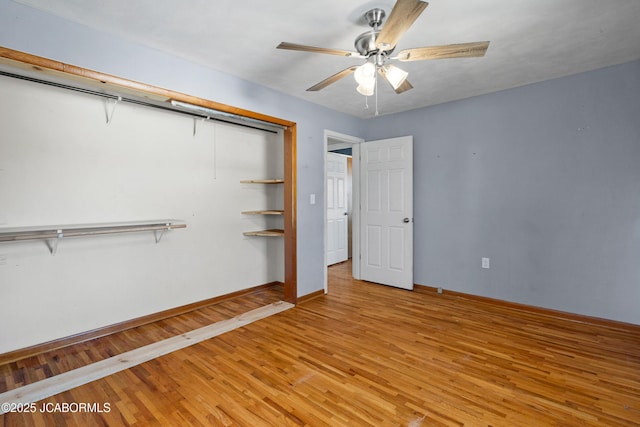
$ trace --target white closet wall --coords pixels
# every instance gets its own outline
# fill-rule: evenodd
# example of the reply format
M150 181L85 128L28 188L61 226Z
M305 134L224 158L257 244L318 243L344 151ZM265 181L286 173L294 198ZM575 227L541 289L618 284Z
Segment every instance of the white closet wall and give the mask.
M282 227L282 219L241 215L242 210L282 208L282 185L267 189L239 183L244 179L283 178L283 136L278 134L197 119L194 137L192 117L119 102L109 125L105 117L114 105L100 98L0 76L0 227L10 227L117 222L171 218L186 221L187 229L168 231L157 245L152 233L143 233L63 239L52 256L44 241L0 243L0 300L4 301L0 316L0 353L21 348L274 281L283 281L283 239L243 237L243 230Z

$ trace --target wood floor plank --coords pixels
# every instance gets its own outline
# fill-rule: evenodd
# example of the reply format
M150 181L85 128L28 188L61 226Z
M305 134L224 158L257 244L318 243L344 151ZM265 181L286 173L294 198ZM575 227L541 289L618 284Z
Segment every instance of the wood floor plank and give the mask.
M249 311L240 315L169 338L165 339L102 361L90 364L62 374L45 378L27 385L0 394L0 402L6 405L24 406L51 396L108 376L114 373L135 367L139 370L143 369L136 366L143 363L214 337L291 308L292 304L281 301ZM147 408L153 408L153 402L148 400L145 395L139 395L141 400ZM166 393L168 389L160 388L160 393ZM4 407L0 407L0 416L4 411Z
M453 295L416 291L412 292L354 280L349 277L350 263L329 269L329 294L308 300L294 308L227 333L46 399L50 403L87 401L112 403L110 413L45 413L0 415L0 425L107 425L322 426L547 426L640 426L640 330L581 322ZM14 388L40 377L47 377L130 348L129 338L137 343L146 340L133 330L130 337L122 333L111 344L104 339L96 349L89 343L76 350L58 353L57 361L48 356L12 365L15 369L0 369L0 387ZM154 340L165 338L164 326L150 325L148 329ZM184 333L182 324L168 319L165 326L173 332ZM183 325L194 325L186 316Z
M284 299L282 286L274 286L256 293L245 295L241 298L228 300L171 318L127 330L114 334L71 346L50 351L10 363L0 364L0 393L55 375L93 363L188 331L239 315L247 311Z

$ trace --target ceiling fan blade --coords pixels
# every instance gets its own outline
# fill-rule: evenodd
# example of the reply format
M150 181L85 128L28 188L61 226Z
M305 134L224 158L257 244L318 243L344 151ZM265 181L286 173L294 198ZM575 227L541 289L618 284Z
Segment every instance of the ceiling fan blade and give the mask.
M333 75L311 87L306 90L309 91L318 91L324 88L329 85L334 83L343 78L353 73L359 66L352 66L339 72Z
M352 57L361 57L361 55L356 52L338 49L333 49L310 46L303 45L286 42L282 42L275 48L280 49L293 50L300 51L318 53L329 54L341 56Z
M396 89L393 85L389 79L386 72L385 72L384 68L380 67L378 72L381 74L394 90L396 94L400 94L413 88L413 87L406 78Z
M398 41L411 26L429 4L419 0L397 0L389 16L379 34L376 40L377 47L382 50L389 50L396 46Z
M482 42L477 42L426 47L401 50L395 58L401 61L413 61L437 59L459 58L468 57L480 57L484 56L490 42L484 41Z

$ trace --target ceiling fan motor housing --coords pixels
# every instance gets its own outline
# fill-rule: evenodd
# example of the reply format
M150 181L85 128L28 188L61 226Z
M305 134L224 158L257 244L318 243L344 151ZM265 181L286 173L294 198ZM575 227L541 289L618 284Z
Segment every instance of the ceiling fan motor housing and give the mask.
M364 20L365 18L372 29L371 30L361 34L356 39L354 45L359 54L366 57L369 57L378 53L380 49L376 45L376 40L380 32L379 26L381 25L382 21L386 15L384 10L377 8L367 11L364 15ZM392 52L393 48L385 51L387 54Z
M367 57L377 52L376 39L380 31L375 29L361 34L357 37L354 44L357 51L363 56Z

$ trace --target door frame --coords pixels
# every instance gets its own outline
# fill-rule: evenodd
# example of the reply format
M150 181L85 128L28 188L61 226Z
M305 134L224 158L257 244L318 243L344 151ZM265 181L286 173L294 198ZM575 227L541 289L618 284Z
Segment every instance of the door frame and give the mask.
M323 275L324 293L328 293L327 251L328 240L327 231L327 211L326 206L327 184L327 153L330 145L336 149L343 148L352 148L352 226L349 232L352 233L352 260L360 260L360 212L359 208L360 202L360 184L359 180L360 168L360 144L364 142L364 138L357 137L325 129L324 134L323 167L323 226L323 235L324 239L323 250ZM358 279L360 276L360 263L354 261L352 264L352 273L354 278Z

